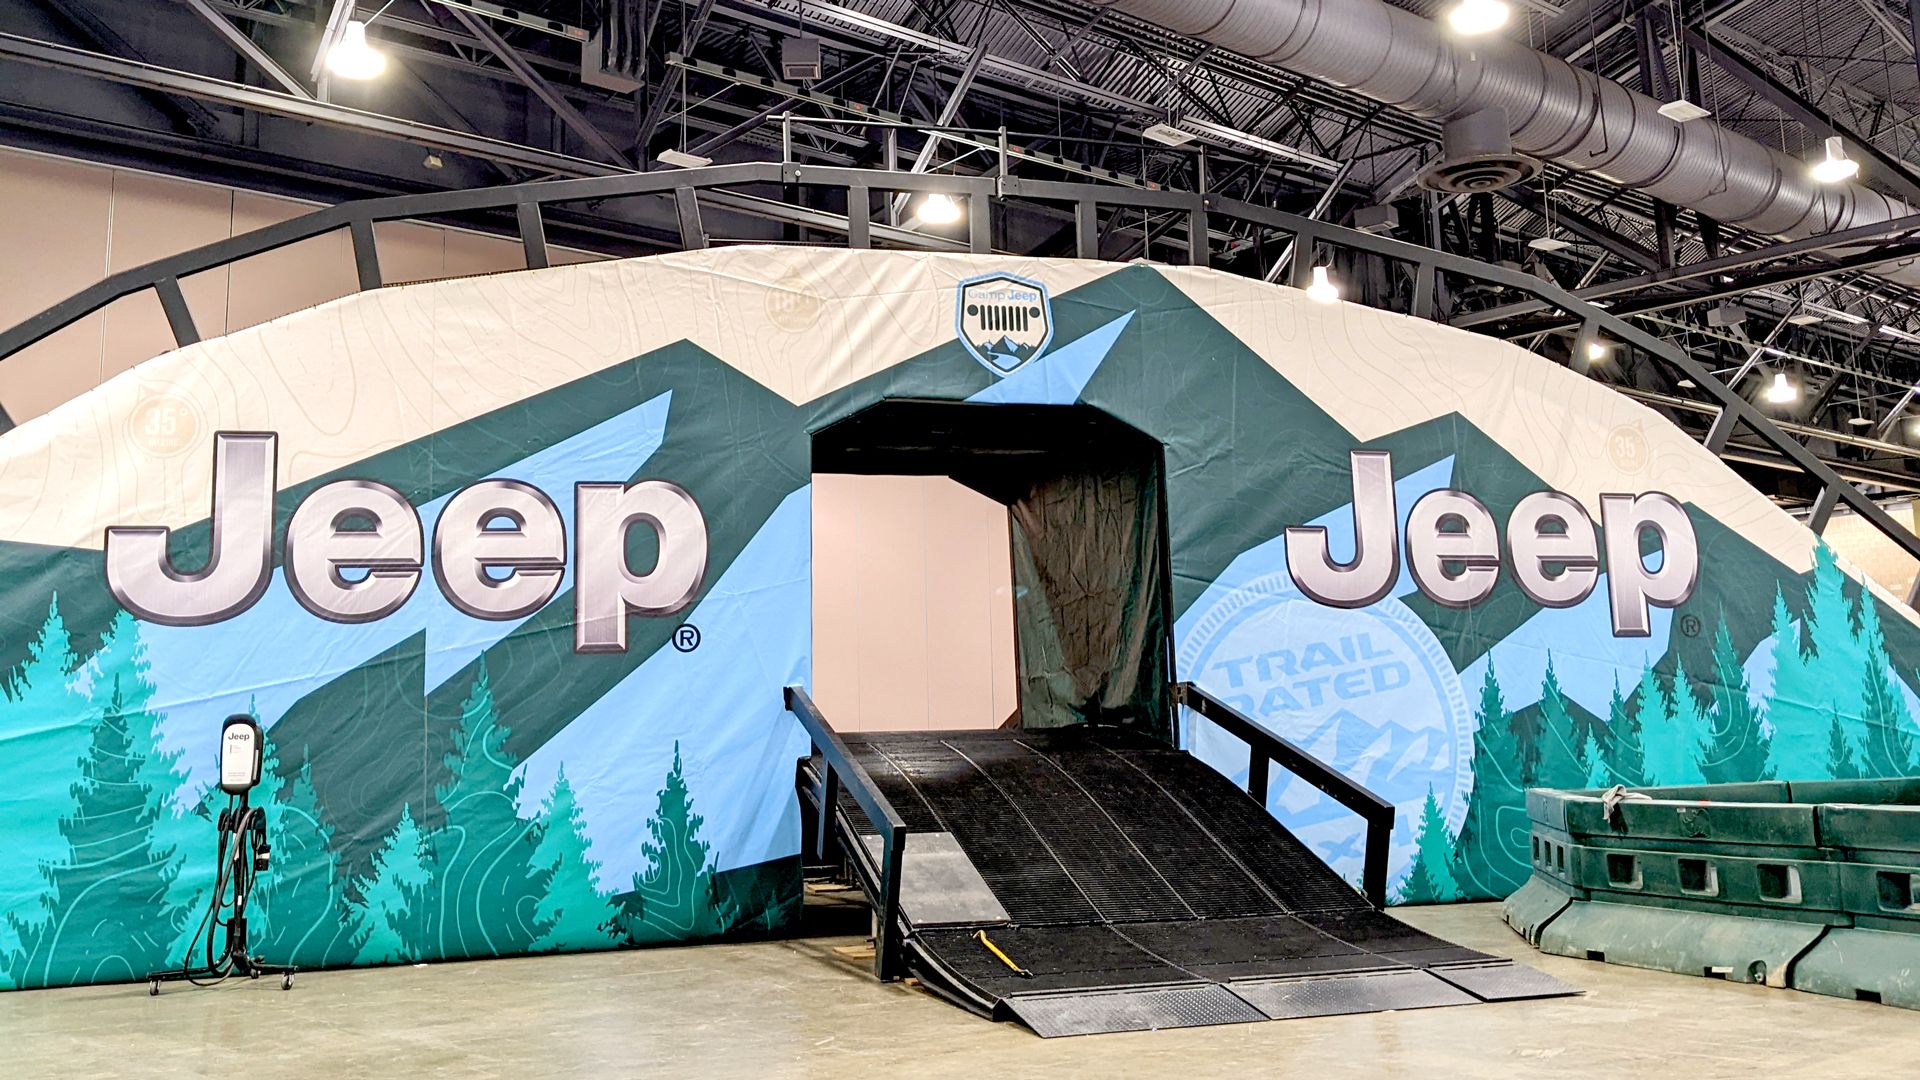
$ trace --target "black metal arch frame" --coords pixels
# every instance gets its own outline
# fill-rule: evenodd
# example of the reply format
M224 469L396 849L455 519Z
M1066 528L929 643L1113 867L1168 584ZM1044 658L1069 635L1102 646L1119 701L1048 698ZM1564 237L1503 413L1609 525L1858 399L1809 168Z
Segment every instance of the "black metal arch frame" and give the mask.
M1589 334L1636 349L1661 365L1677 384L1692 383L1707 405L1720 410L1704 445L1718 455L1742 426L1819 487L1807 524L1820 534L1843 503L1913 558L1920 561L1920 537L1898 525L1885 511L1688 354L1554 284L1527 273L1214 194L1020 178L1009 174L1017 158L1002 138L993 171L977 176L810 166L789 161L746 163L401 196L345 203L113 274L0 334L0 361L125 297L151 289L156 293L178 347L201 340L180 287L181 278L341 229L350 233L359 289L382 287L374 224L496 211L513 211L529 270L550 266L542 208L560 204L648 196L672 199L684 249L708 247L701 216L702 202L731 209L749 207L847 238L848 247L866 249L881 241L895 246L991 253L996 211L1015 202L1072 208L1078 257L1098 259L1102 208L1119 208L1184 219L1189 265L1209 265L1211 225L1238 225L1286 240L1288 252L1361 252L1409 270L1412 284L1406 314L1432 320L1442 275L1500 287L1528 298ZM872 217L875 193L891 196L942 193L965 201L965 241L881 224ZM842 215L729 190L745 187L837 189L854 212ZM1315 258L1290 259L1289 278L1296 287L1309 283Z

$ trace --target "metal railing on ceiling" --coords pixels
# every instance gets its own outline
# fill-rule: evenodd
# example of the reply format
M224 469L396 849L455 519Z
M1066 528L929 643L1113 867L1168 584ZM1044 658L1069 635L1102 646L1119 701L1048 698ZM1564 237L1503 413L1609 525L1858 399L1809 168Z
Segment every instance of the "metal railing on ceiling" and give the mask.
M1779 464L1804 476L1817 491L1806 523L1819 534L1842 504L1867 521L1909 556L1920 561L1920 537L1898 524L1875 502L1690 355L1622 318L1532 274L1207 192L1031 179L1010 175L1018 159L1003 136L991 150L996 159L985 176L875 170L768 161L388 197L341 204L110 275L0 334L0 362L122 298L153 290L179 347L201 340L179 282L185 277L339 230L349 233L359 290L383 286L375 224L505 211L513 214L529 270L550 265L543 210L563 204L630 198L671 199L683 249L708 247L702 207L758 212L843 237L856 250L886 245L992 254L996 217L1012 206L1070 208L1077 257L1097 260L1101 249L1103 211L1135 211L1180 221L1189 266L1208 266L1217 229L1246 231L1312 257L1293 257L1287 275L1295 287L1306 287L1321 255L1366 256L1395 269L1405 286L1385 305L1417 318L1434 319L1443 282L1497 288L1564 315L1587 338L1637 350L1718 414L1703 443L1724 456L1736 431L1747 431ZM966 215L956 238L876 221L876 198L939 193L963 202ZM854 213L840 214L742 188L790 194L796 189L833 190ZM1160 240L1181 247L1177 233ZM1920 597L1920 580L1908 603Z

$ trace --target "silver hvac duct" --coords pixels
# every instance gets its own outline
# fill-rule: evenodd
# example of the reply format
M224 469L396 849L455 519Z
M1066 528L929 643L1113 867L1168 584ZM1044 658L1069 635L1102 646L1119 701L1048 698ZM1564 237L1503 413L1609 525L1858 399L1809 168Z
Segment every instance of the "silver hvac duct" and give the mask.
M1707 120L1678 123L1659 114L1658 103L1619 84L1512 41L1486 38L1469 43L1451 38L1432 21L1378 0L1090 0L1214 45L1347 90L1414 115L1442 121L1496 107L1506 113L1515 148L1725 222L1765 234L1796 239L1912 214L1910 206L1858 184L1822 185L1809 178L1806 163ZM1920 267L1909 261L1875 271L1910 285L1920 285Z

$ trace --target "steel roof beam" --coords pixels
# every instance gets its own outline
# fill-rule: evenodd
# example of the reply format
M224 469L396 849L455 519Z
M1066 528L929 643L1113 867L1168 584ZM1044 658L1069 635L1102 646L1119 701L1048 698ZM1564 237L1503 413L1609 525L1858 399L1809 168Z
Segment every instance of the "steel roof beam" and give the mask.
M247 34L208 4L206 0L180 0L183 4L195 13L266 77L287 92L300 97L313 97L312 93L289 73Z
M443 6L446 11L514 73L517 78L554 113L561 123L599 151L604 159L630 171L634 166L629 156L563 97L555 87L531 67L523 57L483 18L461 8Z
M145 63L146 56L82 3L71 0L43 0L44 7L58 20L65 22L74 33L97 51ZM220 119L193 100L169 95L142 87L139 94L171 121L179 132L191 132L204 137L219 137L222 127Z
M579 177L616 175L631 170L499 140L238 83L109 56L7 33L0 31L0 58L83 74L133 86L298 119L507 164L537 172Z
M659 88L653 88L647 111L640 124L634 143L635 158L643 159L647 157L654 134L671 106L674 96L682 91L685 85L686 71L679 67L669 67L665 81ZM699 0L699 5L692 19L688 21L679 48L683 54L692 55L711 17L716 0Z
M1546 198L1532 187L1516 186L1504 190L1500 193L1511 201L1547 220L1564 226L1570 231L1616 256L1644 270L1655 271L1662 269L1663 264L1659 254L1600 222L1569 208L1562 207L1549 210Z
M1866 159L1875 167L1874 178L1894 190L1910 205L1920 206L1920 179L1905 162L1882 151L1872 143L1802 97L1751 60L1708 33L1690 29L1683 33L1688 44L1757 94L1817 135L1837 135L1847 143L1849 150Z
M1765 263L1801 254L1816 254L1840 248L1881 241L1893 236L1920 230L1920 214L1821 235L1785 242L1731 255L1586 287L1576 291L1575 295L1584 300L1598 300L1657 285L1732 273ZM1538 302L1522 302L1461 316L1452 325L1467 328L1502 321L1545 310L1546 305ZM1881 261L1892 261L1898 255L1885 255Z

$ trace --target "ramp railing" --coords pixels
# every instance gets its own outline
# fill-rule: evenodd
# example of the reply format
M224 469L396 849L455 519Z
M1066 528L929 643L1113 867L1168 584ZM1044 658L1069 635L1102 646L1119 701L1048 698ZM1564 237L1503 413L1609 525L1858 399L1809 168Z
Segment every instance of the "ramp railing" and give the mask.
M900 892L905 847L910 828L880 792L862 765L853 757L825 717L803 688L791 685L784 690L785 707L807 731L822 764L815 793L819 810L815 832L802 841L810 845L810 854L823 862L829 849L836 807L842 790L855 800L882 838L879 895L870 897L877 916L875 948L875 975L882 981L892 981L905 976L905 956L901 937Z
M1286 738L1275 735L1223 701L1189 681L1175 686L1175 703L1194 712L1246 743L1249 748L1247 793L1265 808L1267 804L1271 765L1276 763L1362 817L1367 829L1363 868L1363 891L1374 905L1385 907L1391 836L1395 819L1394 806Z

